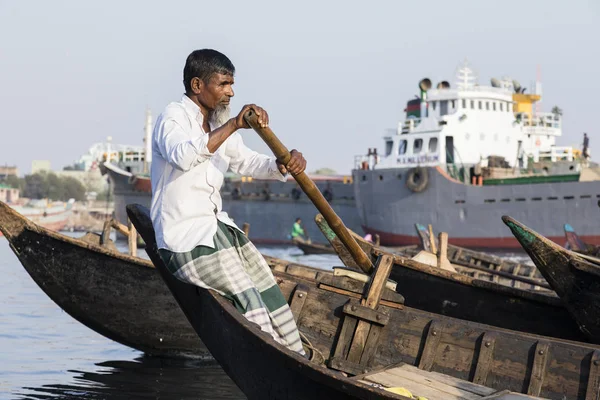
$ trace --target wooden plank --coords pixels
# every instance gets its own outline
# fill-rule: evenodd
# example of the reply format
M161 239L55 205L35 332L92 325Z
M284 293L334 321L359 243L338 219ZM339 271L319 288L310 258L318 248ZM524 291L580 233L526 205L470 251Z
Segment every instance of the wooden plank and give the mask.
M128 239L129 255L136 257L137 255L137 231L135 227L129 219L128 218L129 232Z
M349 316L344 316L342 323L342 327L338 336L336 345L334 353L334 358L343 359L345 358L348 352L349 347L351 343L358 320L356 318ZM332 365L329 365L333 368L337 368Z
M496 339L496 335L487 331L483 336L480 345L476 368L473 380L474 383L482 385L486 383L488 374L490 370L493 359L493 355L495 344Z
M368 283L370 279L370 276L360 272L344 267L333 267L333 275L336 276L347 277L364 283ZM389 279L386 283L386 288L390 290L395 291L397 286L397 283Z
M442 324L438 321L432 320L428 330L427 338L426 338L424 347L420 358L418 368L429 372L433 366L435 360L435 356L440 340L443 330Z
M368 287L366 297L361 300L361 305L374 309L378 304L381 298L383 290L387 281L393 265L393 257L389 255L382 255L378 260L375 267L371 281ZM371 324L361 319L357 325L348 355L348 361L358 363L361 359L371 326Z
M100 244L103 245L109 242L110 241L111 221L107 219L104 223L100 241Z
M372 375L365 376L361 381L373 382L388 387L402 387L408 390L415 396L422 396L429 400L448 399L473 400L480 399L481 395L463 389L454 385L450 385L439 381L434 377L430 376L424 371L413 371L405 370L393 371L388 370Z
M308 287L303 284L297 284L292 297L290 301L290 308L294 317L295 321L298 322L301 312L308 297L307 292L308 294Z
M389 316L382 312L366 307L362 306L359 302L354 300L351 300L343 306L343 313L359 318L357 319L363 320L380 325L386 325L389 321Z
M372 324L366 341L365 346L360 359L359 364L365 366L366 371L372 365L373 359L383 332L383 326L381 325Z
M600 400L600 350L595 350L592 355L590 362L588 382L587 383L586 395L585 400Z
M359 375L368 371L358 364L356 364L337 357L335 357L330 360L329 365L330 368L345 372L352 375Z
M430 249L431 253L436 254L437 254L437 249L435 241L435 237L433 233L432 225L430 223L428 226L429 239Z
M539 396L544 382L547 361L548 357L549 349L549 343L540 341L536 346L533 363L531 370L531 374L527 394L530 395Z
M319 283L318 287L321 289L339 294L350 297L360 299L361 295L354 292L343 289L337 288L337 287L322 283ZM401 310L404 309L403 304L386 300L380 300L380 304L384 306Z

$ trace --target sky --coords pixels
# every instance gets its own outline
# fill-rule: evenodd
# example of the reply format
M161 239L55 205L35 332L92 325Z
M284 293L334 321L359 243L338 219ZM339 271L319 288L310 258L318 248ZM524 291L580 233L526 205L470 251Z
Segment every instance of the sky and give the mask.
M453 82L456 67L466 58L478 73L482 84L487 84L490 77L510 76L529 88L539 65L543 86L542 110L549 111L555 104L563 109L563 135L556 144L581 146L583 131L589 134L592 159L600 160L600 126L597 121L600 87L600 2L592 0L500 1L312 1L159 1L52 1L0 0L0 165L17 165L21 174L30 173L32 160L50 160L55 171L73 163L93 144L111 136L114 143L142 145L145 111L149 106L155 118L169 102L179 100L183 92L182 71L187 55L196 48L214 48L228 55L237 69L232 111L237 113L245 103L255 103L269 111L271 127L287 147L299 149L307 159L309 172L326 166L344 174L350 173L356 155L365 154L369 147L382 147L382 135L403 119L406 102L418 93L417 82L424 77ZM248 146L264 153L269 151L252 130L242 132Z

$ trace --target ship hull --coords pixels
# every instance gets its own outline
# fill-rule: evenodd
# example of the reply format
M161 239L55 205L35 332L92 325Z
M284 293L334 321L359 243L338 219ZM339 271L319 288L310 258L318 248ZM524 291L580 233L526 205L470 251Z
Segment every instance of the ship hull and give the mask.
M406 185L407 168L397 168L353 171L355 197L362 226L365 232L380 235L382 245L399 246L420 243L413 224L433 224L435 231L449 232L449 242L458 246L474 248L501 249L520 249L520 245L501 220L502 215L508 215L532 227L545 236L561 245L565 242L563 227L566 222L575 227L585 241L594 244L600 244L600 228L596 222L599 216L600 181L582 182L564 182L512 185L478 186L466 185L449 177L440 167L430 167L428 171L428 184L422 192L413 192Z
M249 238L257 244L270 245L292 244L289 236L293 224L296 218L301 218L306 232L313 241L325 244L326 240L313 222L318 210L303 193L297 200L290 194L298 186L292 179L286 182L259 180L249 182L227 182L222 189L223 209L236 223L241 228L244 223L250 224ZM109 177L114 194L115 216L121 223L127 223L127 216L125 208L126 204L139 204L150 208L151 198L151 186L148 178L132 174L107 164L103 169ZM315 183L322 190L329 189L333 197L330 203L335 211L349 228L357 232L362 232L360 220L357 213L353 187L350 181L324 180ZM231 194L236 187L241 192L240 196L235 200ZM265 189L269 194L266 200Z

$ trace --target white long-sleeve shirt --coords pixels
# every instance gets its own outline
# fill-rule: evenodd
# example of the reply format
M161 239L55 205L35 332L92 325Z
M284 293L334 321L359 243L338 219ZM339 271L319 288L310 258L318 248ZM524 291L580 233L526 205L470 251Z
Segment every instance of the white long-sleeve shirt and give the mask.
M209 136L202 128L203 117L199 107L184 94L182 101L170 103L156 121L152 142L152 159L151 172L152 194L151 214L158 247L175 252L187 252L199 245L214 247L213 237L217 230L217 220L239 229L222 209L222 201L220 191L224 178L224 174L229 170L235 173L256 178L286 180L279 171L274 158L259 154L245 146L239 132L232 134L213 154L207 149Z

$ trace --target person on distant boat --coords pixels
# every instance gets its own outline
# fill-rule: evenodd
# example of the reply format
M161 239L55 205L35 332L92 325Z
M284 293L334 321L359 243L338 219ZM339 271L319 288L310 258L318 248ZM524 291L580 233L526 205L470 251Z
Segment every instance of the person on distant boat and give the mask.
M373 243L372 235L369 233L365 235L363 239L369 243Z
M247 111L254 110L261 128L269 125L269 116L263 108L253 104L245 105L237 115L230 119L229 103L234 94L233 88L235 68L229 58L214 49L194 50L187 58L183 72L184 94L179 102L170 103L156 121L152 141L153 161L151 165L152 198L151 213L160 255L170 272L180 280L203 288L212 289L231 300L237 309L249 320L257 324L278 342L296 352L305 354L293 315L273 276L272 272L261 254L223 210L220 191L226 171L261 179L273 178L284 182L288 172L297 175L306 169L306 161L300 152L292 149L290 162L284 166L270 156L260 154L246 147L238 130L250 128L243 116Z
M582 154L585 160L588 161L590 157L589 146L589 138L587 135L587 133L584 133L583 146Z
M302 223L301 218L296 218L296 219L293 225L291 235L292 241L296 242L305 243L310 243L310 239L308 238L302 225Z

